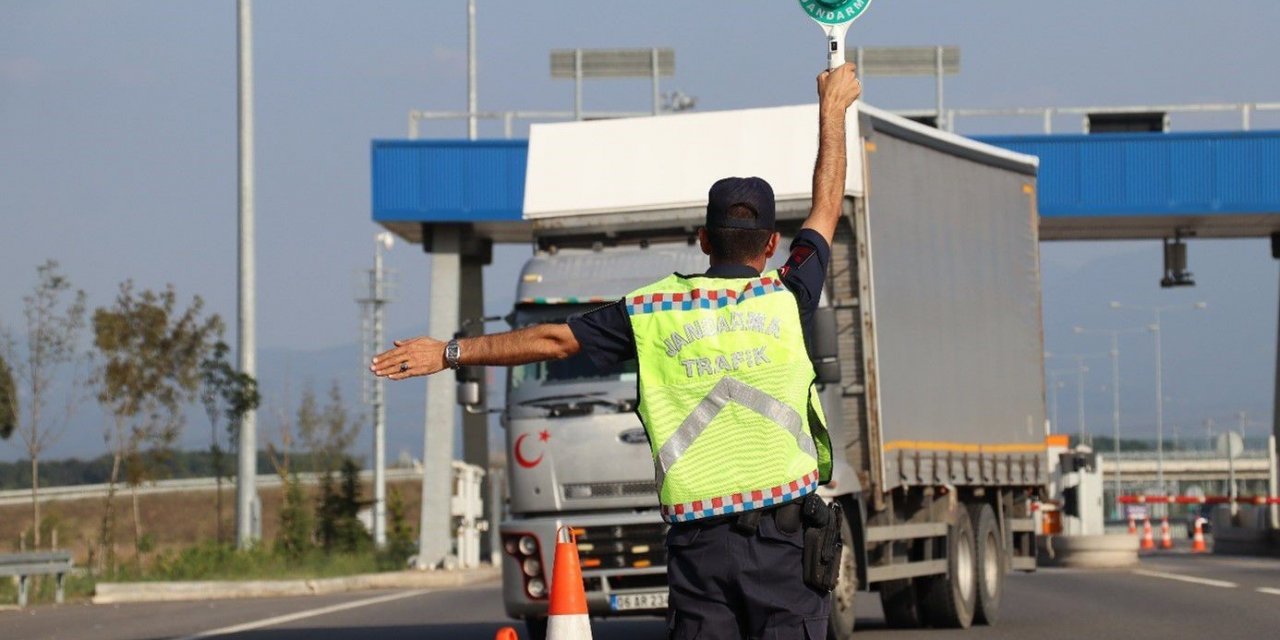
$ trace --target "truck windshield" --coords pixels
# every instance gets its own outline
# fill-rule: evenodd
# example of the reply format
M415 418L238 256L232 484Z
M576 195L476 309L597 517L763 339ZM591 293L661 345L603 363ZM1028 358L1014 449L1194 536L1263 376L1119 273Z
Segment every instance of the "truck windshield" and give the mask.
M511 368L509 380L512 390L562 384L620 381L635 382L639 365L633 360L619 364L607 370L598 369L583 352L562 361L535 363ZM591 310L599 305L532 305L516 310L516 327L522 327L546 323L565 322L569 316Z

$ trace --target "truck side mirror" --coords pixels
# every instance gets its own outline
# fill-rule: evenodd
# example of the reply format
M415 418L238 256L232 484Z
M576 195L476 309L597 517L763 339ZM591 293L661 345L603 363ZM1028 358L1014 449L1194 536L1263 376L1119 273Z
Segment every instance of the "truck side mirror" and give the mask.
M474 381L464 381L457 384L457 396L458 404L470 410L483 410L485 403L483 386L480 382Z
M842 378L839 360L838 337L836 317L836 310L831 307L820 307L815 311L812 321L813 335L810 336L811 348L810 356L816 375L816 382L820 384L839 384Z
M456 371L457 389L457 403L472 412L484 411L486 403L485 394L485 370L481 367L462 366Z
M483 367L469 366L460 366L455 373L457 384L457 403L463 407L470 413L480 413L486 411L485 392L486 373ZM453 337L458 338L466 337L466 331L460 331Z

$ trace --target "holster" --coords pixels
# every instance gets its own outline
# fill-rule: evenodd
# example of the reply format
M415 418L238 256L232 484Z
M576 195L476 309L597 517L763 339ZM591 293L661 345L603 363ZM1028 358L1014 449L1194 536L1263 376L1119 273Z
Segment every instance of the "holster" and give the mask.
M842 509L838 502L827 504L817 494L810 494L803 499L803 519L805 524L803 558L803 572L805 584L814 589L826 592L831 591L838 582L843 541L841 535Z

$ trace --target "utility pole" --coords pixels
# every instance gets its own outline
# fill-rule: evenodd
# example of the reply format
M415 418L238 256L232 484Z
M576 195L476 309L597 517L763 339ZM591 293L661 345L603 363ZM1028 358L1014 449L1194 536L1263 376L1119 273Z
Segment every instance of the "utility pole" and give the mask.
M389 289L392 285L384 268L383 252L393 246L394 236L386 231L375 235L375 257L373 269L367 272L368 278L366 289L356 301L362 306L362 326L363 362L369 362L385 345L384 329L385 319L385 305L391 301ZM386 466L385 455L386 409L383 378L364 375L364 401L371 406L374 418L374 481L373 532L375 545L380 549L386 545Z
M1115 513L1118 518L1121 510L1118 500L1122 493L1122 476L1119 465L1121 450L1120 407L1121 403L1120 392L1120 363L1119 336L1123 334L1144 332L1144 328L1136 328L1112 330L1092 330L1077 326L1072 329L1076 334L1087 335L1091 334L1100 335L1106 335L1110 337L1111 347L1109 354L1112 366L1112 384L1113 406L1112 416L1113 428L1113 449L1116 462L1114 482L1114 490L1117 501L1115 505Z
M1112 366L1113 417L1113 446L1115 458L1115 470L1114 485L1115 507L1113 513L1118 519L1121 511L1119 501L1122 491L1122 477L1120 455L1121 448L1120 439L1120 398L1119 347L1118 340L1119 332L1112 332L1110 354Z
M1085 421L1085 408L1084 397L1085 375L1088 371L1088 367L1084 366L1083 357L1077 357L1077 366L1078 386L1077 390L1078 410L1078 432L1082 444L1087 444L1092 448L1092 440L1089 436Z
M238 0L238 153L239 185L237 351L238 367L241 372L256 378L256 329L255 304L256 292L254 210L254 141L252 37L252 0ZM257 465L256 426L256 411L250 410L241 417L238 446L237 497L237 546L242 549L250 545L258 536L260 512L255 508L258 498L256 491Z

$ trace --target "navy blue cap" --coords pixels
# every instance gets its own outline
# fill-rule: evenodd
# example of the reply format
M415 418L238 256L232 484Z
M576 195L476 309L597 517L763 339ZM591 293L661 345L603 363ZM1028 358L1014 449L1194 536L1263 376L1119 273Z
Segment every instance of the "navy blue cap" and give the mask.
M768 182L758 177L732 177L719 180L709 190L706 220L706 227L712 227L760 230L775 230L775 194ZM746 206L757 213L755 220L728 217L729 209L739 205Z

